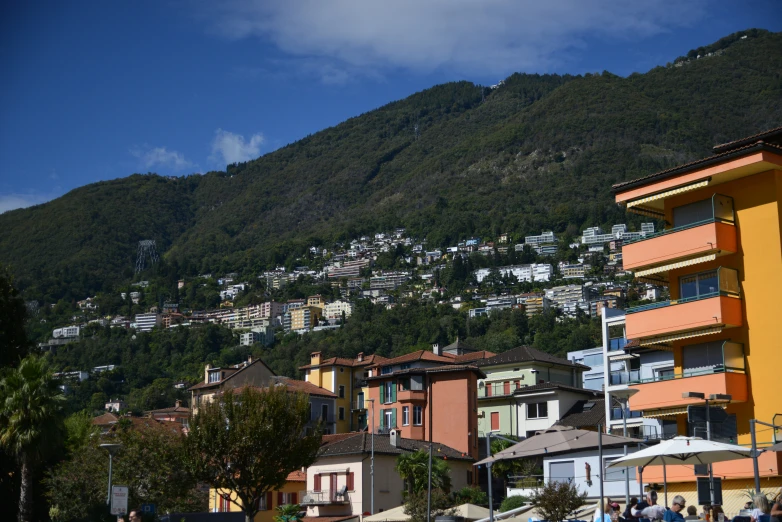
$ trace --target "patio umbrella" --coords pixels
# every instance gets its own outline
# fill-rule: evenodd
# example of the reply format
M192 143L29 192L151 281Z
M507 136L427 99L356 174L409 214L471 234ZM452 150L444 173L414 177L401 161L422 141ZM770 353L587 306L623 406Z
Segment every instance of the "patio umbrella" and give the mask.
M665 502L667 506L667 480L665 480L665 466L669 464L678 465L688 464L692 465L701 464L708 464L751 457L751 449L736 445L711 441L696 437L677 436L671 439L663 441L658 444L636 452L632 454L615 460L608 464L607 467L622 467L658 465L662 465L664 473Z

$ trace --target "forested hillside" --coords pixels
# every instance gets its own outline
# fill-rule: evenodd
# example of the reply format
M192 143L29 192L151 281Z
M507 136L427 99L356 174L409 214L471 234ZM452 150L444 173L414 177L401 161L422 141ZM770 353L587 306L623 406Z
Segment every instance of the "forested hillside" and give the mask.
M154 239L169 262L176 262L183 274L260 269L294 258L308 246L400 226L438 247L472 234L490 238L508 230L518 236L547 229L576 236L583 227L635 220L622 214L608 193L611 184L710 154L710 146L780 125L782 118L782 34L748 30L746 39L729 38L717 47L721 53L621 78L608 72L583 76L515 74L494 90L463 82L437 86L344 122L247 163L228 166L227 172L177 178L142 175L85 186L49 203L0 215L0 262L11 265L26 296L37 299L82 298L126 280L131 274L138 239Z

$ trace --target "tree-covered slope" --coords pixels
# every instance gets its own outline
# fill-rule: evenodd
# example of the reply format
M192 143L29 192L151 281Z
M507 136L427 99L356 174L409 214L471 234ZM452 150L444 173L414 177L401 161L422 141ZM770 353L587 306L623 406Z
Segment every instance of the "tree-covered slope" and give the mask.
M782 120L782 35L758 31L746 39L726 38L718 54L622 78L608 73L580 76L514 74L495 91L464 82L440 85L351 119L247 163L229 166L227 172L172 180L139 176L87 186L48 204L0 215L0 262L12 263L23 287L65 270L88 293L131 268L138 239L156 239L167 257L198 271L262 268L314 243L401 226L439 246L467 235L494 236L507 230L518 235L537 233L543 228L575 234L583 227L626 220L608 193L611 184L710 154L710 146L779 125Z

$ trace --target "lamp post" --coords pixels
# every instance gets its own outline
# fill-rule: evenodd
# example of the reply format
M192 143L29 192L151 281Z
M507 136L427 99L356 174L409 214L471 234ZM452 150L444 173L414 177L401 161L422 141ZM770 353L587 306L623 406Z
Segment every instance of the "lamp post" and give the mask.
M729 402L732 400L732 396L728 394L711 394L707 396L701 392L684 392L681 398L691 398L703 400L705 402L706 412L706 422L707 440L711 441L710 416L710 401ZM714 480L713 475L713 467L710 462L708 465L710 501L712 507L715 505Z
M371 403L371 429L372 427L371 436L371 450L370 473L370 515L374 514L374 494L375 490L374 485L374 434L375 430L374 419L374 400L375 399L371 398L366 400Z
M110 505L111 501L112 485L112 475L113 455L118 451L122 444L114 443L105 443L100 445L100 447L107 450L109 454L109 465L108 482L107 505L111 506Z
M614 399L618 399L622 407L623 432L623 436L627 438L627 419L629 398L640 390L633 388L628 388L612 391L611 394ZM630 498L629 485L629 469L625 469L625 501L626 505L629 505ZM627 444L623 444L623 455L627 456L628 452L628 448ZM601 469L603 469L603 464L601 461ZM641 488L643 489L643 484L641 484Z
M492 476L491 472L492 462L487 462L487 476L488 480L487 487L489 506L489 522L494 522L493 498L492 493ZM491 457L491 441L492 437L510 442L514 444L519 442L493 433L489 431L486 436L487 448L487 457Z

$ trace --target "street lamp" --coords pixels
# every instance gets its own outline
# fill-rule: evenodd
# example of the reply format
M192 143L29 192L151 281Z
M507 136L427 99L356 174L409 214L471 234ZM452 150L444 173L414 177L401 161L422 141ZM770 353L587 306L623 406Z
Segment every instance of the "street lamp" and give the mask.
M633 388L627 388L613 391L611 393L614 399L620 399L620 403L622 407L623 433L623 437L627 437L627 415L629 398L640 390ZM625 502L628 506L630 501L629 484L629 469L625 469ZM628 448L627 444L623 444L623 455L627 456L628 452ZM604 467L603 463L601 461L601 478L602 478ZM641 488L643 488L643 484L641 484Z
M112 485L112 471L113 457L121 447L121 444L115 443L105 443L100 445L100 447L107 450L109 454L109 465L108 484L107 505L111 506L110 505L111 501Z
M494 522L494 516L492 492L492 475L491 471L492 463L491 461L486 464L487 468L488 484L487 488L489 505L489 522ZM487 457L491 458L491 441L492 437L516 444L519 442L519 441L500 436L489 431L486 436L487 450Z
M707 396L701 392L682 392L682 398L686 398L697 399L705 401L706 413L706 424L707 440L711 441L710 416L710 402L721 402L719 403L729 402L732 400L732 396L728 394L711 394ZM713 473L713 467L710 462L708 465L710 501L712 507L715 505L714 480Z
M375 492L374 483L374 435L375 429L374 404L375 400L372 398L366 400L371 403L371 452L370 475L370 514L373 515L374 513L374 490Z

